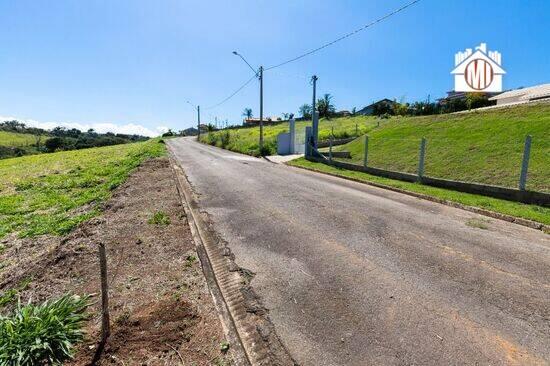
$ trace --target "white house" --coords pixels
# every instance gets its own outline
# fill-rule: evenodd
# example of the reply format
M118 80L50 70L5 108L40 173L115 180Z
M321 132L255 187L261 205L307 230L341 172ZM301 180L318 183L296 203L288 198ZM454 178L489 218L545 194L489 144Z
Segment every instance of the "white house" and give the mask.
M496 101L498 105L504 105L511 104L524 103L536 101L541 100L550 100L550 83L512 90L502 93L496 96L490 98L490 100Z
M502 60L501 54L497 51L487 51L487 47L486 43L481 43L473 52L470 48L462 52L455 53L455 67L451 73L455 79L455 92L502 92L502 76L506 73L501 66Z

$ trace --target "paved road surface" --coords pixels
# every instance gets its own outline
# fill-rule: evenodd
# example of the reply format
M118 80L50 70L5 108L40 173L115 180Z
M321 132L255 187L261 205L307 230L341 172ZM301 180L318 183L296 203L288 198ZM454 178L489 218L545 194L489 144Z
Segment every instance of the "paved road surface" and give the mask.
M257 273L251 284L268 309L276 330L291 354L302 365L371 365L540 364L550 364L550 237L542 232L381 189L288 167L198 144L190 139L181 138L169 142L199 197L200 206L210 214L215 228L228 243L235 255L237 264ZM472 227L468 222L486 225L486 229Z

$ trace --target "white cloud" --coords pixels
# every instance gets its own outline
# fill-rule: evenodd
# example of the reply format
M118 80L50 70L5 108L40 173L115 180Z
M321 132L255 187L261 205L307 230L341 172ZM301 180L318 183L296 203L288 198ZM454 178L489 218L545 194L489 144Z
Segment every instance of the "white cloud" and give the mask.
M164 126L156 127L155 131L138 124L131 123L127 124L119 125L112 123L85 123L63 122L42 122L30 119L24 119L13 117L0 116L0 122L11 120L17 120L24 123L28 126L46 129L49 130L59 126L69 128L69 129L74 128L84 131L92 129L99 133L104 133L108 132L126 134L136 134L151 137L155 137L168 130L168 128Z

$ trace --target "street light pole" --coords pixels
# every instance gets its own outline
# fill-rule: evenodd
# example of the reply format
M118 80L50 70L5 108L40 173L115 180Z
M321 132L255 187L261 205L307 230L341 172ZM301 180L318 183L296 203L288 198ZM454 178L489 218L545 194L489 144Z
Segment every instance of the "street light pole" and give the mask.
M260 155L263 156L263 66L260 66L259 70L260 90L260 123L259 121L260 130L259 145Z
M263 155L263 141L264 143L263 136L263 70L264 72L263 66L260 66L258 71L254 70L254 69L243 56L236 51L233 51L233 54L239 56L248 66L255 74L259 78L260 84L260 120L259 125L260 129L259 144L260 155Z
M200 105L198 105L197 108L197 113L198 123L197 121L198 125L197 125L198 127L198 139L200 142Z

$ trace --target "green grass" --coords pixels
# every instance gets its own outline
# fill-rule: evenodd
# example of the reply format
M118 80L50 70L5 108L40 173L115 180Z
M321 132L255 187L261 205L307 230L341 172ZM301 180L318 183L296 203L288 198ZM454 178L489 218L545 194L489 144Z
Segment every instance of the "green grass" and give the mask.
M532 142L527 189L550 192L550 103L536 105L520 106L479 112L403 118L393 118L384 122L381 127L368 132L369 140L368 158L370 166L403 172L416 173L420 140L424 136L427 140L425 167L425 175L435 177L503 186L517 188L526 134L532 136ZM335 151L351 151L352 162L362 164L364 156L364 136L342 146L335 147Z
M17 147L24 147L36 145L36 138L34 135L3 131L0 131L0 146ZM47 138L46 136L43 136L41 142L43 144Z
M259 127L252 127L248 128L244 128L224 130L201 135L201 141L206 143L233 151L256 156L259 155ZM319 140L328 140L331 134L332 128L334 129L334 136L337 138L343 138L356 136L356 124L358 135L367 133L376 127L377 123L376 119L372 117L345 117L329 120L325 119L321 119L319 125ZM264 138L265 154L270 155L276 154L276 140L278 134L289 131L289 124L287 122L279 124L264 126ZM311 125L311 121L301 121L296 123L296 131L304 131L306 126Z
M27 288L31 282L31 279L25 279L14 288L9 289L0 294L0 309L8 304L9 304L15 301L19 293Z
M301 167L316 171L333 174L366 182L370 182L400 189L412 192L420 193L448 201L460 203L465 205L477 207L496 212L539 222L550 226L550 208L534 205L530 205L483 196L465 193L413 183L395 180L371 175L366 173L347 170L331 166L321 163L311 162L301 158L287 163L290 165Z
M170 219L166 213L162 211L156 211L148 221L149 224L153 225L162 226L166 226L170 224Z
M165 154L165 146L154 139L146 142L29 156L0 160L0 238L14 232L20 237L27 237L45 234L62 235L72 230L75 226L99 213L99 204L109 198L112 190L124 182L133 169L146 159Z
M75 344L83 340L84 334L82 328L88 317L86 310L89 305L88 297L80 297L72 295L66 295L54 301L47 301L39 305L29 304L24 306L18 305L13 314L6 316L0 316L0 365L26 366L35 365L59 365L73 357Z

